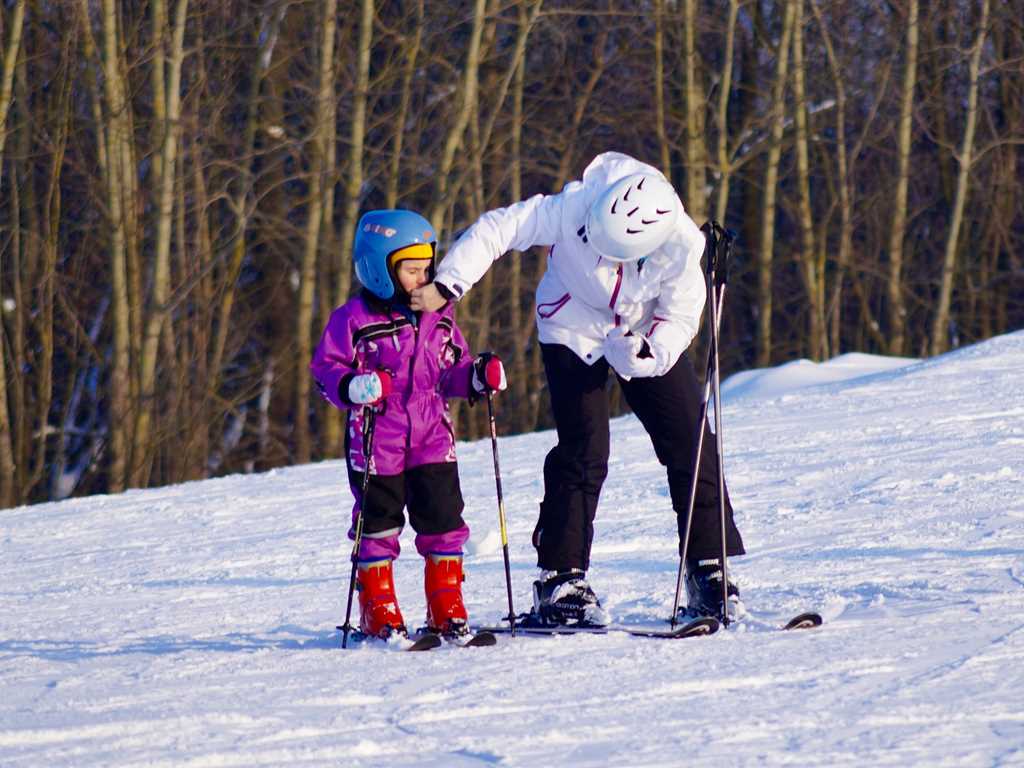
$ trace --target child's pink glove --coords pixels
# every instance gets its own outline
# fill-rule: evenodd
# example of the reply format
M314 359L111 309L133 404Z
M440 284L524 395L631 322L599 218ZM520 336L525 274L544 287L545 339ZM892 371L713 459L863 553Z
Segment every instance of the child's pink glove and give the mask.
M476 392L482 394L505 390L508 386L503 365L499 357L490 353L480 353L473 362L472 386Z
M351 378L348 387L348 398L351 403L364 405L374 404L387 397L391 390L392 383L390 374L386 371L380 369L379 371L357 375Z

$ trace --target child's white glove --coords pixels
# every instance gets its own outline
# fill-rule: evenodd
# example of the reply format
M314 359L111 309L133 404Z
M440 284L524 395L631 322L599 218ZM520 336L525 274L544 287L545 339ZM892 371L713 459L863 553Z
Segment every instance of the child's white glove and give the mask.
M356 375L349 380L347 392L349 402L362 405L374 404L387 397L391 390L391 377L387 371L381 370L374 372Z
M474 390L478 393L483 394L498 391L504 391L507 387L507 381L503 365L499 357L490 353L480 353L473 362L473 370L471 382Z
M630 334L624 327L615 327L607 336L603 346L603 354L609 364L623 379L628 380L634 377L648 377L653 375L657 363L648 350L646 357L640 357L646 345L643 337Z

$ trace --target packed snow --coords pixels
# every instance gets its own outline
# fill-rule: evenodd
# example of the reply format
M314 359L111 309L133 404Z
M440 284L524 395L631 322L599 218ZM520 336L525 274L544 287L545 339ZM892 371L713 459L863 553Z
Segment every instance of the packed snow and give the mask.
M346 527L351 502L338 461L0 512L0 761L3 766L425 766L779 765L990 766L1024 764L1024 331L922 362L847 355L822 365L801 362L728 380L723 410L726 471L749 556L730 561L746 606L768 625L807 608L825 615L823 628L786 633L753 622L698 639L663 641L621 635L501 638L494 648L397 653L378 646L341 650L339 634L349 573ZM662 471L638 422L631 415L613 421L612 464L598 514L591 581L615 619L625 622L660 621L670 614L678 562L674 522ZM465 589L472 619L497 623L507 607L489 440L459 447L471 540ZM541 464L555 436L549 431L499 440L517 610L526 610L535 569L530 539L541 491ZM413 624L423 617L422 568L407 528L396 577L403 610Z

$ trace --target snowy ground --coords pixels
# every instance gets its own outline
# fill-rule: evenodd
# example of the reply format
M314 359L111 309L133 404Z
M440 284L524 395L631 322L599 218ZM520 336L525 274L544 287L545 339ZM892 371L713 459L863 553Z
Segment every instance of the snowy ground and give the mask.
M812 607L826 615L824 628L794 634L735 628L705 639L662 641L615 636L503 639L498 648L404 654L373 648L341 651L334 628L344 610L348 547L342 538L350 503L338 462L0 512L0 765L7 766L324 766L875 765L1024 766L1024 331L924 363L846 355L827 365L793 364L732 379L724 411L728 477L750 555L732 562L747 607L779 616ZM613 460L598 519L592 582L617 620L634 621L668 616L676 572L674 526L662 472L638 423L628 416L613 423ZM466 590L473 618L497 621L505 600L489 442L460 446L468 519L474 530ZM540 463L554 436L545 433L500 440L509 516L516 606L525 609L534 568L529 540L540 492ZM408 620L423 615L422 570L407 530L397 585Z

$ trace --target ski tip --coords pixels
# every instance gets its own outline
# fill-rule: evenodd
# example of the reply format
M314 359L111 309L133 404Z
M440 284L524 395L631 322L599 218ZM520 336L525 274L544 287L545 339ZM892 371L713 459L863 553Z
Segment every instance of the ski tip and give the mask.
M408 652L419 652L431 650L442 646L442 639L438 634L428 633L418 637L407 647L403 649Z
M497 638L491 631L478 631L470 636L466 642L459 643L464 647L489 647L497 645Z
M684 624L677 626L674 630L670 630L666 636L680 638L685 638L705 636L713 634L720 629L721 623L715 617L705 616L692 619Z
M813 612L806 612L798 615L789 620L783 628L784 630L805 629L820 627L823 623L823 619L820 614Z
M693 635L713 634L719 630L721 623L719 620L713 617L702 617L689 622L686 626L682 627L680 631Z

